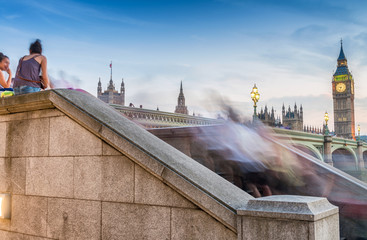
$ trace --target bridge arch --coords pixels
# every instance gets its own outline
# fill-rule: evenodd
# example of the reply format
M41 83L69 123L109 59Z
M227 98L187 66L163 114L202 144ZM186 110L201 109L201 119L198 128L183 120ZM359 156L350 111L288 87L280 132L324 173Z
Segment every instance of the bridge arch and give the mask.
M344 171L356 171L358 168L358 163L357 156L354 150L351 148L347 146L344 146L340 147L332 147L332 159L334 167Z
M367 149L363 151L363 155L364 167L367 168Z
M310 144L298 143L293 144L293 146L300 150L304 151L306 153L324 162L322 154L320 152L314 145Z

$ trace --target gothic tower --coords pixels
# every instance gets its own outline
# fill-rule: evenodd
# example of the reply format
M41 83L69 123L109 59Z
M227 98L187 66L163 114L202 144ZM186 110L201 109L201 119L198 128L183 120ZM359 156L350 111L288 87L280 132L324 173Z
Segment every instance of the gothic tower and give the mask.
M124 79L122 78L121 86L120 91L120 92L122 103L120 104L124 106L125 104L125 90Z
M339 56L337 60L337 67L336 71L333 76L332 83L333 100L334 116L334 124L335 134L340 137L351 139L355 139L355 128L354 105L354 80L352 75L349 71L346 58L343 51L343 46L341 40L341 47Z
M99 78L98 86L97 91L97 96L100 96L102 93L101 79Z
M303 109L302 104L299 110L295 102L294 111L292 111L290 106L289 105L287 112L284 105L284 103L283 102L282 111L282 126L288 129L300 131L303 131Z
M182 80L181 82L180 91L178 99L178 105L176 107L175 113L188 114L187 106L185 106L185 98L183 93Z
M102 93L102 86L100 77L99 80L97 90L97 98L109 104L116 104L124 106L125 104L125 90L124 79L122 79L122 81L120 89L120 93L119 94L116 88L115 90L115 84L113 83L112 74L112 61L110 65L111 70L111 74L109 84L107 88L107 90Z

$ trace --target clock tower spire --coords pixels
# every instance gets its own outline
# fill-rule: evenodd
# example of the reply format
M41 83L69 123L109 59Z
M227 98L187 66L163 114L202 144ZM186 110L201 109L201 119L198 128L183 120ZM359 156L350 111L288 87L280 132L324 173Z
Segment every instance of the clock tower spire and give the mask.
M333 76L332 83L333 100L334 116L334 124L335 134L340 137L351 139L355 139L355 128L354 105L354 81L353 77L348 68L347 61L343 49L343 43L341 39L341 46L339 56L337 60L337 67L336 71Z

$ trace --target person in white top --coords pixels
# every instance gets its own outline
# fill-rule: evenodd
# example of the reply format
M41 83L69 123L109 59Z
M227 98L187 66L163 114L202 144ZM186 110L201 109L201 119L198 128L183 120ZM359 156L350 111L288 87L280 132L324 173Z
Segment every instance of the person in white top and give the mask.
M5 89L10 87L12 79L12 73L9 67L10 63L9 59L7 56L0 52L0 85ZM8 74L8 78L6 81L4 75L2 72L2 71L6 71Z

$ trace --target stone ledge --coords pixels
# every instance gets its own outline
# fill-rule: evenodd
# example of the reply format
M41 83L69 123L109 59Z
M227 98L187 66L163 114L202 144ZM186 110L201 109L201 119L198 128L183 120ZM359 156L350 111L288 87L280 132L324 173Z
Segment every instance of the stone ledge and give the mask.
M241 208L237 210L237 214L241 216L246 216L279 219L295 220L312 221L317 221L330 216L339 213L339 208L333 205L325 198L303 196L283 195L275 195L273 196L265 197L254 199L249 200L247 205L245 208Z
M31 111L44 109L55 108L49 98L52 91L48 90L49 91L44 91L36 93L32 93L13 97L3 98L0 101L0 114L18 113L19 112Z

